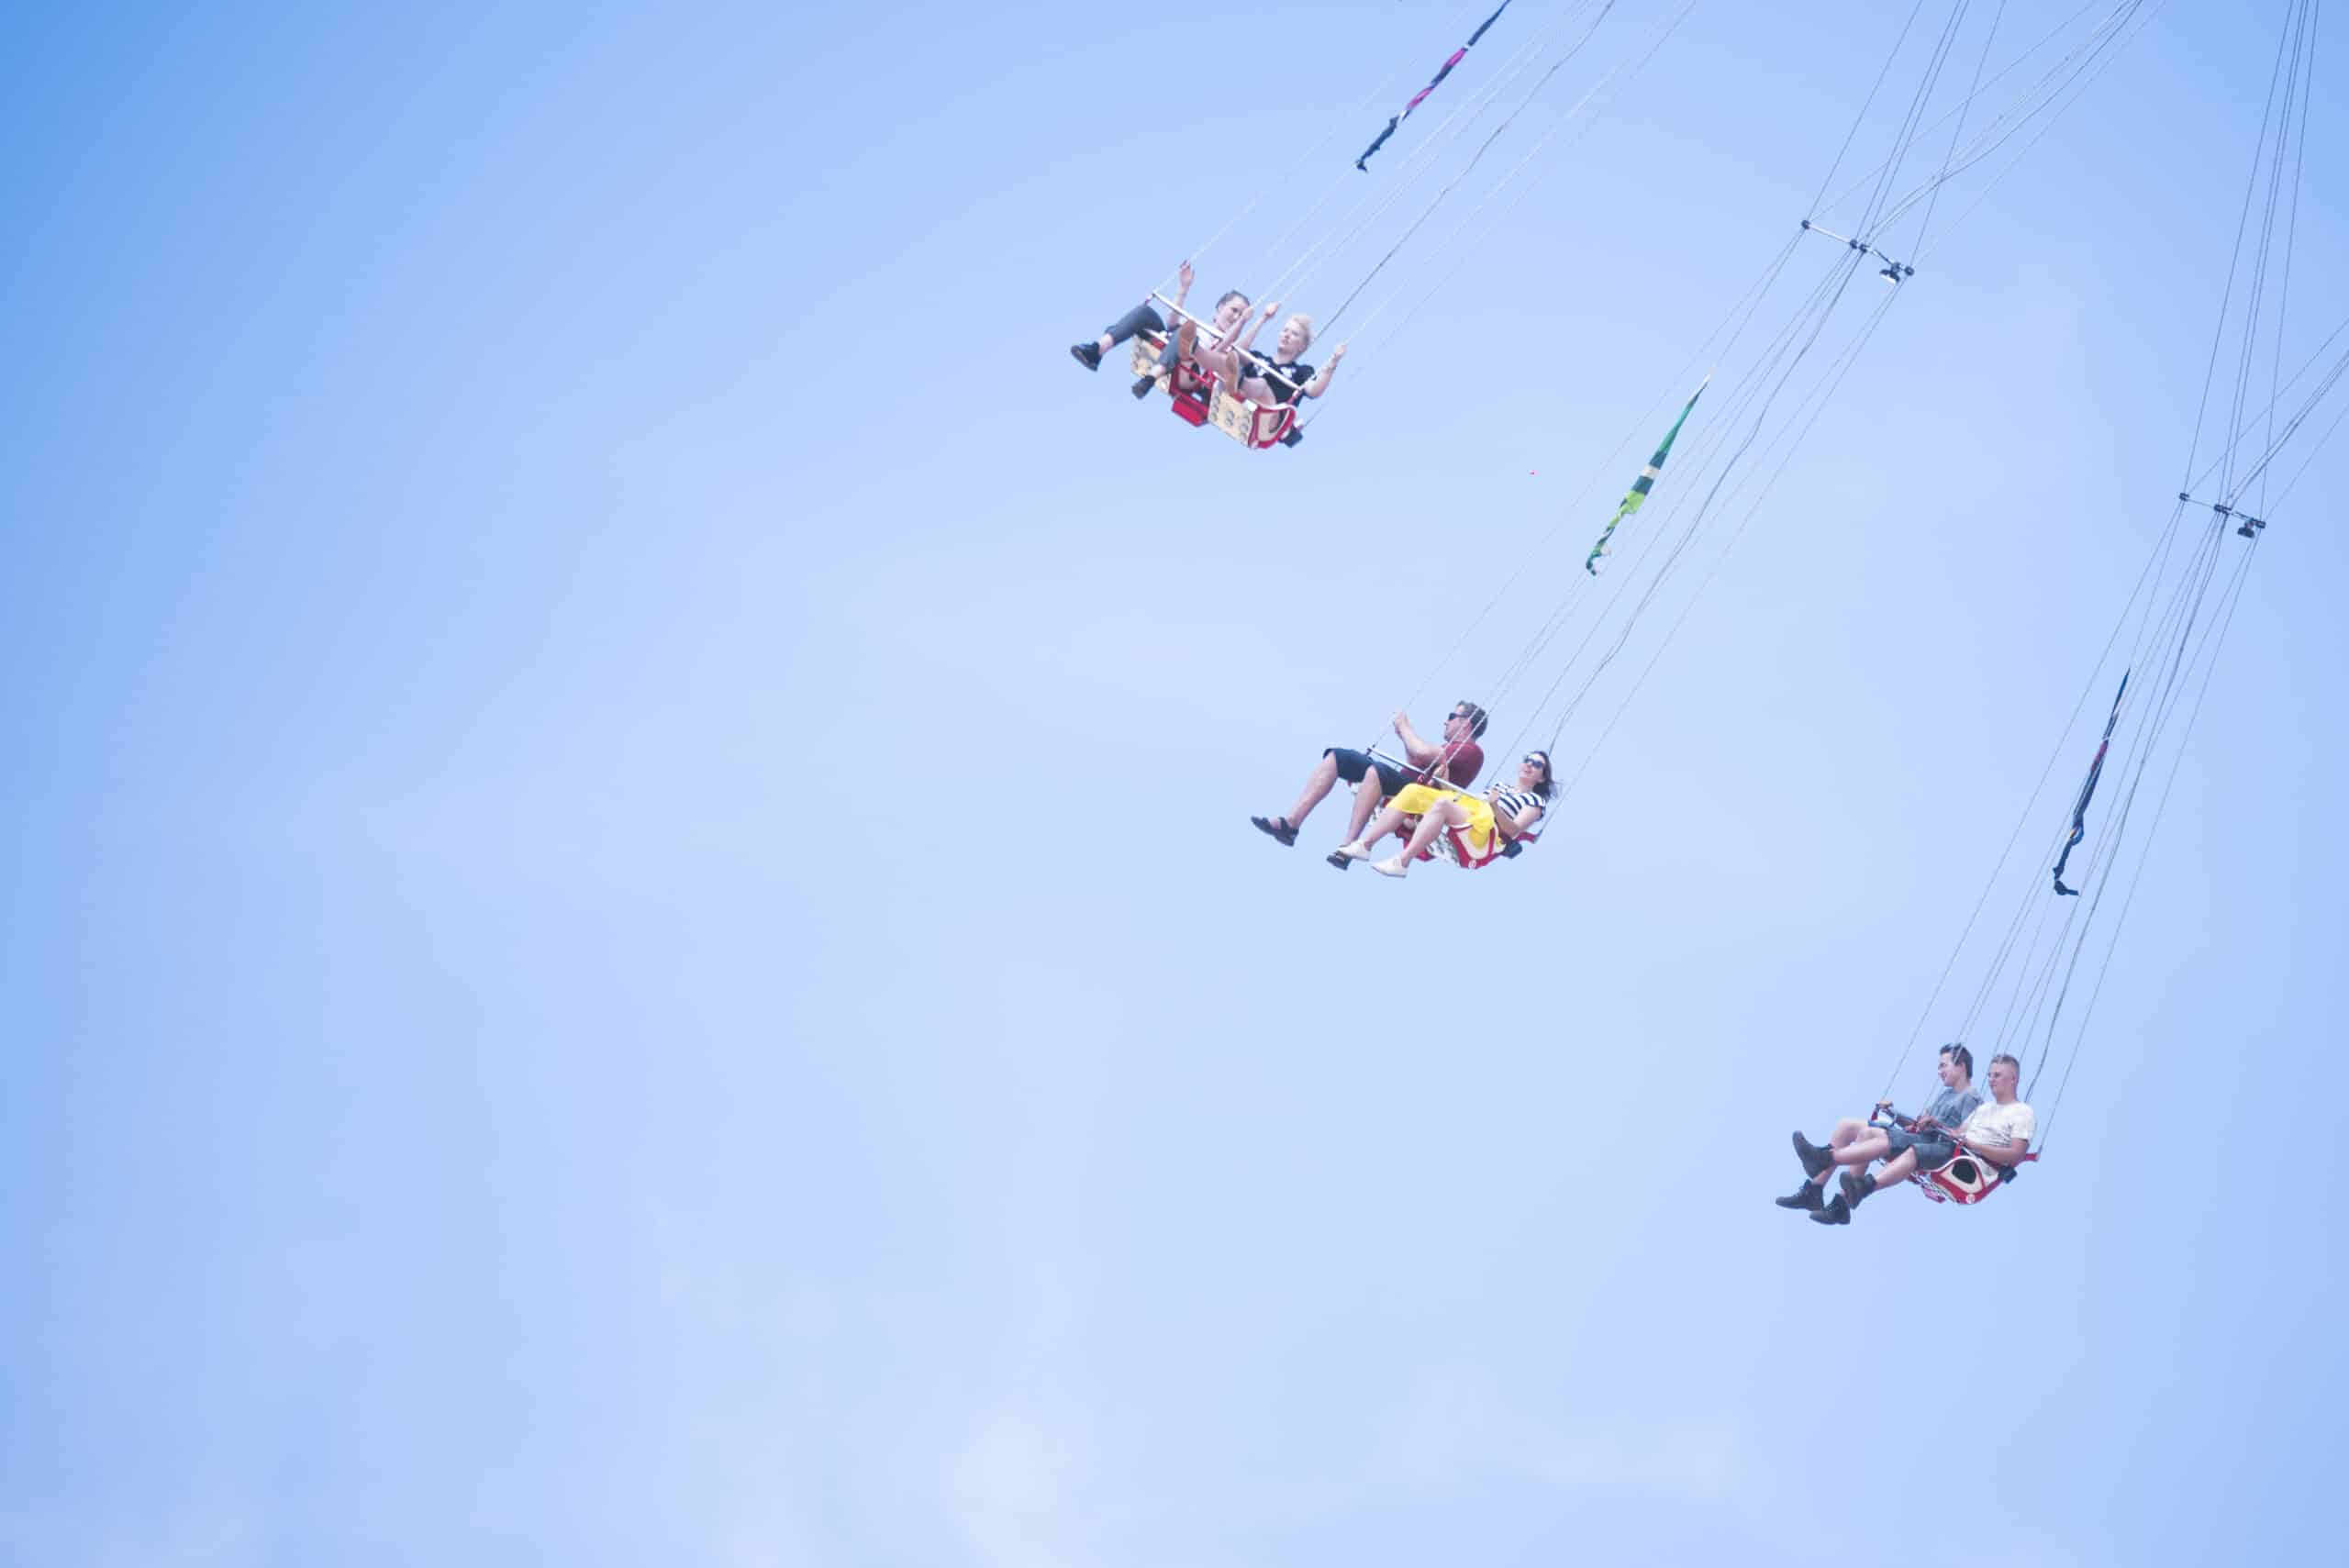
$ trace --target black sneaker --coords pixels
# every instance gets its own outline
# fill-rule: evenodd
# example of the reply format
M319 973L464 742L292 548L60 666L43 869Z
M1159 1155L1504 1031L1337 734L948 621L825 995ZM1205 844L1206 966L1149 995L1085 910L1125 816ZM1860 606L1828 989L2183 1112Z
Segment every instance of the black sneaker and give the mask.
M1774 1202L1782 1208L1818 1211L1823 1207L1820 1188L1815 1184L1806 1180L1794 1194L1776 1198Z
M1849 1204L1840 1193L1823 1207L1810 1216L1814 1222L1828 1225L1845 1225L1851 1223L1851 1211Z
M1873 1189L1873 1184L1852 1171L1847 1169L1840 1174L1839 1183L1842 1194L1849 1205L1855 1207Z
M1833 1164L1831 1151L1812 1144L1798 1130L1793 1135L1793 1146L1808 1176L1815 1177Z
M1132 395L1138 400L1147 398L1158 384L1157 378L1145 375L1137 379L1131 389Z
M1301 428L1293 427L1278 438L1279 445L1293 448L1301 442L1303 432Z
M1101 360L1101 351L1097 345L1090 343L1078 343L1071 346L1070 350L1073 357L1088 370L1097 372Z

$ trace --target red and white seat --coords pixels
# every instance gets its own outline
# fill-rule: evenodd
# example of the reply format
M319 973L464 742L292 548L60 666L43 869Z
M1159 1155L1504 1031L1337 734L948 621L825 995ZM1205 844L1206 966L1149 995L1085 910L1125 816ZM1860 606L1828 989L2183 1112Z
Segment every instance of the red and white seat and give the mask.
M1194 426L1209 424L1252 449L1263 450L1278 444L1293 427L1296 412L1290 404L1253 404L1193 361L1183 361L1163 381L1176 416ZM1136 377L1153 373L1165 343L1163 335L1144 331L1132 339L1131 367Z

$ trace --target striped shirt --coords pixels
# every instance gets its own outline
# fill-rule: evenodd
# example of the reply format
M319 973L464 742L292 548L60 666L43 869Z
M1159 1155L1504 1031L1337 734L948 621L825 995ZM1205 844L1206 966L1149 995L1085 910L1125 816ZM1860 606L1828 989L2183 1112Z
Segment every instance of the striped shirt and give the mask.
M1536 792L1504 789L1491 795L1491 805L1497 822L1511 821L1530 806L1542 808L1546 805Z

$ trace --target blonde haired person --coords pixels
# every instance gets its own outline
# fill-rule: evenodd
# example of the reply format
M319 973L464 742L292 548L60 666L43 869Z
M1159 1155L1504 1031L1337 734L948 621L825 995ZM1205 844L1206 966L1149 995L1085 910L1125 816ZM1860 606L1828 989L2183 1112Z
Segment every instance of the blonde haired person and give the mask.
M1253 353L1252 346L1260 328L1280 311L1278 301L1266 304L1235 344L1199 352L1198 361L1250 402L1262 406L1286 404L1304 397L1319 398L1326 393L1336 368L1348 350L1342 341L1330 351L1329 362L1319 370L1300 358L1314 339L1311 318L1300 313L1290 316L1283 324L1270 359ZM1293 445L1301 434L1293 424L1283 443Z

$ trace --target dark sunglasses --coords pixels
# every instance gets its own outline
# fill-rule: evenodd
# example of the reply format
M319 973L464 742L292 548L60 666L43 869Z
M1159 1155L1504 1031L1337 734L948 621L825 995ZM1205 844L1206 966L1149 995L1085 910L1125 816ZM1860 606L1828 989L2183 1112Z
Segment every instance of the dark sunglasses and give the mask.
M1521 759L1524 763L1535 765L1542 769L1546 774L1549 771L1550 763L1547 758L1539 754L1530 754Z

